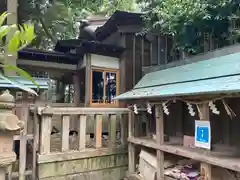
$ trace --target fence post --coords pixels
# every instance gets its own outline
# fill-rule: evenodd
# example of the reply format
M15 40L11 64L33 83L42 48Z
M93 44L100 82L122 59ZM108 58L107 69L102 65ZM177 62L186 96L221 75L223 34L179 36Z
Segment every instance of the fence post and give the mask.
M101 148L102 146L102 115L96 115L96 148Z
M40 136L40 154L46 154L50 153L50 144L51 136L52 120L53 111L52 109L47 107L47 113L43 113L41 119Z
M116 146L116 131L117 121L116 114L112 114L108 115L110 116L108 120L109 121L111 122L108 122L109 126L108 130L109 134L109 145L108 143L109 148L112 148Z
M80 115L79 120L79 150L85 149L86 145L86 130L87 116L85 115Z

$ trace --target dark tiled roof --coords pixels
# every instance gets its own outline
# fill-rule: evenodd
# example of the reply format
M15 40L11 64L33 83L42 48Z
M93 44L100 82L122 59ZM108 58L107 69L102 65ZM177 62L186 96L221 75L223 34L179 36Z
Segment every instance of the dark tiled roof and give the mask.
M122 11L116 11L108 20L102 27L97 28L95 32L97 41L98 40L101 41L103 40L111 34L115 32L118 28L118 26L131 25L143 25L143 20L142 16L143 14L138 13L134 13Z
M18 55L20 59L33 60L40 61L55 62L69 64L77 64L80 58L76 56L73 54L60 52L48 51L41 50L28 48L26 48L18 52Z
M107 44L104 44L97 41L93 41L81 40L74 39L70 40L59 40L55 47L55 51L57 51L67 53L71 52L72 53L74 52L79 55L83 55L87 53L90 53L102 55L115 57L119 57L122 53L124 50L124 48L119 46Z

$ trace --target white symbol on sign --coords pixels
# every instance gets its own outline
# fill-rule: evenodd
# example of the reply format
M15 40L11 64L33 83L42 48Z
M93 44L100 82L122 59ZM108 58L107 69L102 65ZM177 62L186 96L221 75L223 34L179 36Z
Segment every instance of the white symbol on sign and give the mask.
M201 133L202 139L204 136L203 129L202 131L201 129Z

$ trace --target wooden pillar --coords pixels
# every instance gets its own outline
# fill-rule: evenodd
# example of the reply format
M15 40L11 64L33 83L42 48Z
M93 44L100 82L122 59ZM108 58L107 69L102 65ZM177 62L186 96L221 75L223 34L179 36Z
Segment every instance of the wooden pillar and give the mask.
M18 6L18 0L7 0L7 9L8 13L10 13L12 14L7 17L7 23L8 25L17 24L18 22L18 12L17 14ZM17 64L17 53L13 53L15 54L11 54L11 56L8 56L6 57L9 64L12 65L16 66ZM8 76L16 76L16 73L13 71L7 71L6 74ZM8 35L7 38L9 38Z
M133 62L132 60L133 66L133 88L135 86L136 82L136 37L134 33L133 38Z
M135 148L133 143L129 142L128 149L128 159L129 157L128 172L130 176L132 174L135 173L136 167L136 159ZM133 112L129 112L128 118L129 126L128 124L129 128L129 138L133 137L134 133L134 114Z
M92 93L92 81L91 77L92 79L91 63L91 56L90 54L86 54L86 62L85 77L85 103L84 103L86 108L87 107L90 105L90 101L92 98L91 99Z
M161 63L161 36L157 36L157 53L158 51L157 57L158 59L157 62L159 66Z
M162 105L156 105L155 113L156 115L156 142L159 146L160 145L164 144L164 125L163 112ZM163 180L164 178L164 152L160 150L157 150L157 180Z
M202 162L200 166L200 172L201 176L203 179L204 180L211 180L212 178L211 169L212 169L210 164L209 164ZM210 119L209 112L209 108L208 103L206 103L202 104L199 108L200 108L201 115L200 113L200 120L205 121L209 121ZM206 151L208 151L207 149Z
M80 92L81 94L80 89L80 82L79 73L75 73L75 75L73 77L74 91L74 103L76 107L78 107L80 103ZM70 85L69 88L70 89ZM68 91L70 92L70 90Z
M24 122L24 127L22 131L20 131L20 148L19 165L19 180L24 180L25 178L25 176L26 162L27 148L26 150L27 138L27 128L29 116L28 96L28 92L23 92L22 104L21 115L21 120L25 121Z
M141 39L141 54L142 68L144 65L144 45L145 47L144 42L144 36L142 36Z
M119 92L120 94L126 92L126 51L121 55L120 60L120 67L119 71L120 69L119 75L120 73L119 82L120 82L119 85L120 85L119 88ZM126 48L126 36L125 34L121 34L121 46ZM121 107L125 107L125 103L121 101L120 100L119 106Z

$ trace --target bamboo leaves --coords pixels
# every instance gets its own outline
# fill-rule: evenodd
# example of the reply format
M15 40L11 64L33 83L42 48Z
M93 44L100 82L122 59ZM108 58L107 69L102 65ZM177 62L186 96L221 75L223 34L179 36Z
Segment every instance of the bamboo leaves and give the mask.
M25 47L29 45L35 37L34 30L34 26L25 24L21 26L15 25L17 24L11 25L3 25L3 24L6 19L10 14L5 12L0 17L0 39L1 43L0 48L1 48L0 61L1 72L0 73L0 78L4 79L5 80L14 86L30 93L37 95L37 94L34 90L29 88L10 78L9 78L3 74L8 71L12 71L16 72L19 76L23 78L31 81L35 84L38 89L39 87L37 84L29 74L15 65L10 65L8 61L8 58L15 55L18 51Z

